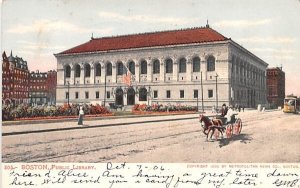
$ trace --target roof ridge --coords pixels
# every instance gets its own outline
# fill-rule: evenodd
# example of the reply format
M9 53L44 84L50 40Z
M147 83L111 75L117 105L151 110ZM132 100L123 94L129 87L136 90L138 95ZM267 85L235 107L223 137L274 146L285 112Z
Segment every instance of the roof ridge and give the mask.
M139 33L135 33L123 35L112 36L108 36L97 38L92 38L86 42L64 51L57 54L68 54L84 52L107 51L111 50L136 48L156 46L163 46L175 44L199 43L204 42L209 42L227 40L229 39L215 30L211 28L206 26L207 27L195 27L183 28L175 30L170 30L158 31ZM131 40L129 43L126 39Z
M94 37L90 39L93 40L107 39L111 38L118 38L131 36L135 36L149 34L163 33L172 32L183 31L187 30L202 29L208 29L210 28L211 30L210 26L209 28L205 27L206 26L202 26L200 27L192 27L184 28L173 30L172 29L166 30L155 31L149 32L135 33L120 35L116 35L100 37ZM225 37L222 35L225 39L227 37Z
M230 39L232 38L228 38L224 36L224 35L214 29L210 27L209 28L220 35L226 39Z

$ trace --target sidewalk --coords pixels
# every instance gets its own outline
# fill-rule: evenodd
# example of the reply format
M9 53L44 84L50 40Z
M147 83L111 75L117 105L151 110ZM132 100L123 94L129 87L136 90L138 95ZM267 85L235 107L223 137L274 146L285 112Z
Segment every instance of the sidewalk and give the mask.
M77 120L74 119L70 121L70 120L62 122L50 122L46 123L44 122L36 124L32 124L22 125L23 124L16 125L2 126L2 136L21 134L31 133L46 132L57 131L70 130L101 127L112 126L117 126L133 124L150 123L154 122L169 121L181 120L194 119L198 118L199 115L196 113L193 114L175 115L153 116L144 116L124 117L114 118L96 119L92 119L88 120L84 119L84 125L82 126L77 125Z
M100 118L94 119L84 119L84 125L82 126L77 125L77 119L67 119L59 122L47 121L42 121L38 123L37 122L24 124L19 124L2 126L2 136L14 135L32 133L47 132L58 131L71 130L91 128L113 126L132 125L136 125L144 123L149 123L167 121L175 121L182 120L195 119L199 118L199 114L202 112L197 113L190 114L168 115L145 115L117 116L107 117L99 119ZM256 110L245 110L245 112L236 112L242 117L253 116L260 112ZM210 117L216 115L215 113L207 112L203 114Z
M78 118L78 117L71 117L67 118L62 118L48 119L30 120L24 120L8 121L2 122L3 127L4 126L19 125L25 125L30 124L30 125L34 124L49 123L56 123L73 122L77 122ZM154 117L163 116L182 115L187 115L185 114L173 114L169 113L171 114L165 114L157 115L152 114L136 115L131 115L111 116L107 116L89 117L85 117L85 121L103 120L108 119L112 120L117 119L131 118L144 117ZM192 112L190 113L186 113L189 114L198 114L198 112Z

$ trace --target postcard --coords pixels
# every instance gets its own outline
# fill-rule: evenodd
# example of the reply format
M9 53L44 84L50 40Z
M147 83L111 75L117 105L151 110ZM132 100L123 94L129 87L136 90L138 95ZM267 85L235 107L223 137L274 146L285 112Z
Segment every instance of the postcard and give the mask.
M121 187L160 187L164 188L197 187L223 188L228 187L299 187L300 137L299 117L300 107L300 86L298 81L300 38L300 27L297 19L300 15L300 0L253 1L223 0L168 0L164 1L136 0L88 0L48 0L42 1L2 0L2 39L2 74L1 169L2 187Z

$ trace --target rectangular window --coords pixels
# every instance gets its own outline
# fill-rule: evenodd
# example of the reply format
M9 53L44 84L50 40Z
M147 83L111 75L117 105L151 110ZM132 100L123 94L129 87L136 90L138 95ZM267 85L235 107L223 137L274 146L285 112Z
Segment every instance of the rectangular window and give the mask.
M212 98L213 96L213 90L208 90L208 98Z
M107 99L110 99L110 91L107 91Z
M184 98L184 90L180 90L180 98Z
M194 98L198 98L198 90L194 90Z
M68 99L69 99L69 92L66 92L65 94L65 98Z
M99 91L97 91L96 94L96 99L99 99Z
M88 99L89 97L89 92L85 92L85 98Z
M77 92L75 92L75 99L78 99L79 97L79 93Z
M157 98L158 96L158 91L156 90L154 90L154 98Z
M167 90L166 92L166 96L167 98L171 98L171 94L170 90Z

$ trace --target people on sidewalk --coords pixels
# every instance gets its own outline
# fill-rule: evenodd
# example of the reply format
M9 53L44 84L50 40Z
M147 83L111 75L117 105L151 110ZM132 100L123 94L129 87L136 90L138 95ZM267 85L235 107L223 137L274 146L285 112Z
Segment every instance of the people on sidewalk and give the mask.
M79 114L78 125L83 125L83 121L84 113L82 106L80 106Z

